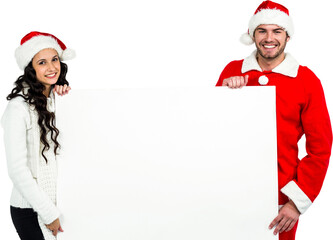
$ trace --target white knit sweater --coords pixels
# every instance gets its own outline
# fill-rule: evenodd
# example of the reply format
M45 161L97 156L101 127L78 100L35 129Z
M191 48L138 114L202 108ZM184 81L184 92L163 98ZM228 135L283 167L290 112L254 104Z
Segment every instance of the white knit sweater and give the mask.
M46 166L42 164L41 158L40 151L40 136L37 112L21 97L17 97L9 101L9 102L1 120L4 131L4 139L9 177L10 177L13 183L13 188L10 203L12 206L22 208L32 208L37 212L41 222L44 224L50 224L61 215L55 204L56 186L56 180L57 166L55 160L55 156L50 157L50 165ZM54 112L54 95L51 93L48 103L48 109ZM52 146L48 154L52 153Z
M54 148L54 144L51 140L50 131L47 136L47 139L50 145L50 149L44 152L44 154L48 160L47 164L42 155L40 155L39 162L39 175L37 181L38 186L43 190L55 205L56 205L57 182L57 164L56 157L53 150ZM53 236L51 231L47 228L40 216L38 216L38 220L39 224L44 236L45 240L53 240L57 238ZM42 146L40 150L42 152Z

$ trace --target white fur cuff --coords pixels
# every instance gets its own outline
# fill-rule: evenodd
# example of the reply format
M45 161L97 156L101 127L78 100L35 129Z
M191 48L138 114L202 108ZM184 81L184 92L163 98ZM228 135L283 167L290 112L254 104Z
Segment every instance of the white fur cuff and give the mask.
M289 183L284 186L281 190L282 194L283 193L291 199L295 204L297 208L300 212L302 214L310 207L312 203L310 199L308 197L299 187L294 181L290 181Z

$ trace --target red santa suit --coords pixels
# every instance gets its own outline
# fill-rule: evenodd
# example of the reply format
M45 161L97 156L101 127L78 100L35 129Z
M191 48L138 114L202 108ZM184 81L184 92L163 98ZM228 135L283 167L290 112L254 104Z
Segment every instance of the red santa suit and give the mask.
M224 79L234 76L242 76L249 75L249 80L247 86L258 86L262 85L271 86L276 86L276 109L277 131L278 169L279 203L281 205L286 203L291 199L295 204L300 212L303 213L307 210L318 195L322 186L328 166L331 152L332 138L332 131L329 116L327 109L323 90L320 81L312 71L304 66L300 66L297 62L291 55L287 53L284 61L271 71L262 71L256 59L256 51L243 60L230 62L222 72L216 86L221 86ZM300 160L298 157L298 142L305 133L307 155ZM280 239L294 239L296 228L296 224L292 231L280 233Z

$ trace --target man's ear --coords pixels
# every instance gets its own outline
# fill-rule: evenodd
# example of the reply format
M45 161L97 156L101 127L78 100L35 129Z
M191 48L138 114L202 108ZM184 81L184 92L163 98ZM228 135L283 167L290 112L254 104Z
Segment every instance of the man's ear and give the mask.
M287 35L287 43L290 39L290 36Z

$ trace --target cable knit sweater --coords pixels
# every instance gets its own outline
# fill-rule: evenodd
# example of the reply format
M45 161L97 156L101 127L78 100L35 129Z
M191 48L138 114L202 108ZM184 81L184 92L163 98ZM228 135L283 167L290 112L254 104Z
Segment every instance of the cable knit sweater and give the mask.
M17 97L10 100L1 119L1 123L4 130L4 139L9 177L10 177L13 183L13 188L10 203L12 206L22 208L33 208L38 214L40 221L44 224L50 224L60 216L60 212L55 205L55 196L56 192L55 185L57 168L54 155L50 162L53 163L46 167L41 165L41 150L39 125L37 124L38 116L34 108L24 101L23 97ZM49 111L54 111L54 96L51 91L47 106ZM52 148L48 151L48 155L53 152ZM48 188L51 186L51 194ZM45 185L45 181L49 183Z
M55 205L56 203L57 181L57 163L55 155L53 150L54 148L54 144L51 140L50 131L47 136L47 139L50 145L50 149L44 152L45 156L46 156L48 160L47 164L41 153L39 159L39 175L37 181L38 185L48 196ZM47 228L42 219L38 214L38 221L41 229L44 236L45 240L52 240L57 239L48 228ZM41 147L40 152L43 151ZM52 106L50 103L48 106Z

